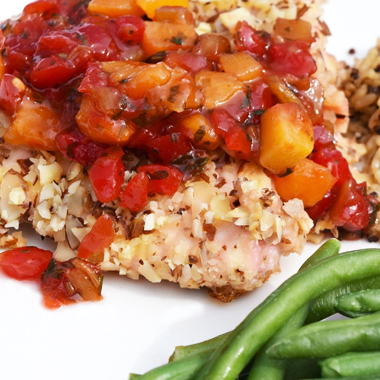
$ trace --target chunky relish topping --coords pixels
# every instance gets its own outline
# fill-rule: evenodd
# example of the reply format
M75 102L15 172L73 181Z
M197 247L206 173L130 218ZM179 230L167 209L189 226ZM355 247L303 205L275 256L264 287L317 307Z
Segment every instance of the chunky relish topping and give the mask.
M40 0L27 6L19 20L10 20L3 24L0 33L1 58L0 63L0 109L12 119L4 137L6 142L49 151L57 151L86 167L97 198L103 203L119 200L121 205L135 213L142 211L152 194L173 195L185 180L200 172L208 160L217 160L227 155L235 158L260 164L272 178L277 191L284 200L300 197L313 220L329 213L335 225L353 232L368 227L372 206L365 192L365 185L356 183L349 170L347 162L335 147L333 133L323 120L323 89L313 75L318 69L309 49L315 38L307 21L278 19L272 35L252 28L246 21L238 22L231 38L221 34L207 33L198 35L194 19L185 0L172 1ZM134 154L138 159L132 168L136 175L124 181L125 155Z
M103 278L100 268L88 261L79 258L75 258L61 263L54 261L52 252L35 247L20 247L0 253L0 269L8 276L17 280L27 280L39 283L45 306L49 308L57 308L64 304L68 304L84 300L87 301L97 301L101 299L102 278Z

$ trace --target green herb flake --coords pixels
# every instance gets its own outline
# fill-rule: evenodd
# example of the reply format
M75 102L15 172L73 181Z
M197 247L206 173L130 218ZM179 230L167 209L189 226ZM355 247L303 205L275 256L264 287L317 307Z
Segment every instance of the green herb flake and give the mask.
M205 127L203 126L201 126L196 132L194 135L194 142L199 144L204 137L206 133L205 131Z
M257 109L259 110L254 110L253 113L254 115L258 115L258 116L262 115L265 111L264 109Z
M174 86L170 88L170 92L169 96L167 100L172 103L174 103L176 99L175 99L177 95L179 92L179 85L175 85L177 86Z

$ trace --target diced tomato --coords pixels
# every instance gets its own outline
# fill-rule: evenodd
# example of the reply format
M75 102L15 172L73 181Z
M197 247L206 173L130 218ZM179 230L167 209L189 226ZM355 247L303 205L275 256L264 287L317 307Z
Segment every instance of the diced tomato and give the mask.
M214 109L210 116L213 123L214 123L217 133L224 138L226 137L229 131L236 128L237 124L236 120L224 109L220 108L216 108L218 109Z
M106 87L108 84L108 76L102 69L101 63L98 62L94 63L89 63L84 77L79 86L78 91L82 93L89 93L94 90L98 87Z
M250 87L250 108L252 112L266 110L271 107L274 103L273 94L268 84L260 80L254 82Z
M248 155L251 151L251 142L248 135L245 132L241 127L237 127L231 130L230 130L225 139L226 146L229 150L241 153Z
M141 43L144 35L145 25L144 21L140 18L135 16L123 16L116 19L115 23L116 33L118 37L123 43L130 44L137 44Z
M204 69L211 70L213 65L208 61L206 57L201 55L189 52L178 51L180 52L167 52L164 62L171 68L180 67L193 74L197 73Z
M369 223L369 204L364 194L363 186L357 184L352 178L351 180L344 182L340 188L340 190L334 203L330 210L330 217L334 224L343 228L349 231L358 231L367 227Z
M332 189L326 193L322 200L321 200L313 206L307 209L308 214L311 219L316 220L323 216L330 209L334 203L337 196L336 192Z
M328 168L331 172L334 177L337 178L337 184L341 185L352 178L352 174L351 174L347 160L343 157L342 153L335 149L336 148L323 148L318 150L312 154L311 159L315 162L319 164Z
M42 57L48 57L52 54L59 54L68 56L78 45L80 41L77 34L72 35L63 31L53 31L41 36L38 41L36 49L37 54Z
M58 6L59 12L59 14L63 16L70 17L70 22L73 23L79 23L82 18L87 14L87 1L69 0L56 0Z
M126 187L123 191L120 197L121 199L121 206L130 210L133 212L138 212L142 210L146 206L148 202L148 196L149 180L148 175L144 172L140 172L130 179Z
M0 255L0 269L8 276L18 280L36 280L40 279L42 274L47 268L52 257L52 252L35 247L21 247L2 252Z
M98 218L88 234L84 237L78 248L78 257L85 259L96 256L102 253L104 249L109 247L113 242L115 238L115 233L113 227L113 222L110 216L104 213L102 216Z
M25 91L25 86L19 79L14 76L10 74L4 74L0 84L0 108L9 115L12 116L16 111L18 106L21 102Z
M95 160L105 153L107 149L110 149L107 145L91 141L88 137L81 133L78 129L68 131L64 131L56 136L57 145L59 150L69 158L74 161L79 163L85 166L89 166L93 164Z
M256 31L245 21L243 21L238 29L236 33L236 40L235 38L236 49L240 51L247 51L254 54L255 57L259 57L261 58L266 54L268 45L269 45L268 40L269 35L262 34Z
M314 125L313 129L314 137L314 148L317 152L318 151L323 148L333 148L334 142L334 137L333 135L325 126L321 125Z
M47 19L52 17L52 13L58 13L58 8L55 0L38 0L26 5L24 8L23 13L26 14L31 15L35 15L37 14Z
M181 182L183 177L183 173L177 169L171 166L153 164L151 165L141 166L138 170L146 173L149 179L149 185L148 189L149 193L153 193L171 196L177 191Z
M122 160L123 152L122 148L115 147L95 160L89 171L89 177L97 197L102 203L106 203L116 199L119 195L121 186L124 182L124 168Z
M65 305L74 303L82 300L89 301L97 301L102 299L101 292L103 276L100 267L86 260L76 257L65 262L57 262L53 259L43 274L41 284L41 291L43 295L43 301L45 306L50 309L55 309Z
M160 136L152 139L145 144L151 151L152 156L156 157L160 160L165 163L171 163L176 159L183 156L189 152L193 148L188 140L183 134L179 133L171 133L171 134Z
M2 53L4 62L7 68L7 73L13 73L16 71L23 73L29 69L32 58L35 51L36 43L44 31L46 26L45 21L41 18L36 16L14 24L12 28L12 32L6 36L5 47Z
M76 32L80 34L80 39L84 41L83 44L85 46L90 50L91 54L91 61L103 61L115 59L115 51L117 51L115 43L111 35L109 30L102 24L98 25L89 23L85 23L80 25L76 28Z
M306 43L290 41L285 41L280 43L272 43L268 51L268 62L271 69L280 73L292 74L298 77L308 76L316 72L317 66L308 48L308 44Z
M248 135L232 116L224 109L215 109L211 114L211 118L216 128L218 134L224 138L227 149L247 155L251 153L251 141Z
M57 85L62 84L73 78L77 73L76 68L68 61L64 59L57 55L53 55L47 58L43 58L35 64L32 67L30 78L31 83L36 87L41 89L53 87Z

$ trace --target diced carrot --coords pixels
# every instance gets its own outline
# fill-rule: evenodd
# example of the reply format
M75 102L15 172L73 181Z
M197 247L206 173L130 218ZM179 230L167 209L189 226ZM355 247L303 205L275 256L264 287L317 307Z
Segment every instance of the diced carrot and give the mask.
M136 2L144 11L148 17L152 19L154 18L156 9L163 6L173 6L184 7L188 8L189 6L189 0L136 0Z
M195 77L196 85L202 92L205 99L204 104L207 109L213 109L217 106L220 105L228 100L239 91L246 91L245 86L233 74L222 72L218 72L205 70L201 70Z
M25 96L22 102L19 106L18 110L4 136L6 142L17 145L23 145L42 150L53 151L57 151L56 136L62 129L59 115L48 106L43 103L41 105Z
M328 169L306 158L296 164L290 174L282 177L274 176L272 178L277 192L283 201L287 201L291 199L297 198L302 200L306 208L313 206L322 199L327 192L331 189L337 180Z
M104 15L112 17L118 17L122 16L129 15L140 17L144 16L144 11L137 5L135 0L91 0L88 6L88 10L92 13Z
M160 62L156 64L146 65L143 70L135 74L125 85L125 91L128 96L135 99L143 98L147 91L156 87L161 86L167 83L170 79L172 74L171 73L172 69L170 69L164 62Z
M145 21L145 30L142 44L142 48L144 49L148 56L151 56L162 51L190 50L193 46L197 38L197 34L193 25L172 23L155 21Z
M262 75L263 71L261 64L252 57L252 56L245 52L236 52L232 54L222 54L220 58L220 63L224 71L233 74L241 81L249 81L254 79Z
M195 146L208 150L213 150L217 148L221 143L220 138L216 133L212 124L210 120L204 115L200 113L192 113L194 114L187 115L180 119L180 124L182 127L182 133L188 137L193 141Z
M276 104L264 112L261 117L261 134L259 159L262 166L267 169L276 174L284 174L287 170L292 168L300 161L308 156L312 151L314 146L313 131L313 126L311 121L307 114L298 104L290 103Z
M137 129L137 127L131 120L117 119L103 112L96 107L90 94L84 94L80 108L76 116L76 120L80 131L94 141L107 144L126 144Z
M200 35L197 40L193 49L192 48L192 53L198 54L198 55L206 57L209 61L217 63L219 61L221 54L226 53L231 53L231 44L229 39L225 36L220 34L214 33L206 33Z
M277 18L274 28L274 35L278 35L285 39L297 41L304 41L310 43L314 42L315 38L312 35L312 31L311 24L307 21L300 19L292 19L292 20L281 18Z
M109 83L113 86L117 87L119 85L123 83L127 83L133 76L139 73L144 70L147 64L143 62L129 61L109 61L101 63L101 67L105 72L109 74Z
M176 23L183 24L187 24L194 25L194 18L192 12L188 8L181 6L161 6L155 10L155 14L153 20L156 21Z

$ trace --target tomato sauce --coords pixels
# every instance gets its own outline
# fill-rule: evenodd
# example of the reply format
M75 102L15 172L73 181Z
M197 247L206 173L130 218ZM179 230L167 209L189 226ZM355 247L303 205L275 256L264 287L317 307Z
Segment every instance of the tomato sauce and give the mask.
M274 125L271 132L262 122L262 114L279 103L295 103L297 119L308 118L306 125L300 125L306 139L313 141L312 149L305 153L301 149L303 142L295 143L294 149L300 152L300 160L307 157L317 164L329 169L337 181L326 194L316 195L321 200L308 209L310 217L317 219L329 212L336 226L352 231L360 231L368 226L373 206L366 194L366 184L357 184L350 173L347 162L335 148L333 135L326 127L322 116L323 90L313 75L318 69L309 49L314 40L310 24L301 20L278 20L273 35L254 29L244 21L237 24L232 43L227 37L213 33L197 35L192 13L184 7L162 7L144 17L140 17L144 12L134 4L129 13L116 16L107 7L87 0L40 0L27 6L18 20L10 20L2 24L0 39L3 74L0 84L0 109L13 119L4 137L7 142L60 152L87 168L97 197L103 204L119 198L121 206L138 213L146 205L151 194L172 195L179 189L183 181L200 172L207 161L225 154L262 165L270 176L282 176L291 173L294 163L286 165L287 157L273 151L263 159L263 152L274 148L265 145L266 135L270 139L274 133L287 139L291 130ZM138 173L124 187L123 156L129 152L137 152L143 165L132 168ZM279 160L285 161L285 169L278 165ZM290 176L286 188L292 189ZM315 184L322 178L313 178Z
M62 305L66 305L84 300L93 301L97 301L101 299L102 275L99 267L85 260L79 258L75 258L68 261L59 263L54 260L52 252L35 247L20 247L0 253L0 270L9 277L21 281L27 280L37 282L43 295L43 302L46 307L52 309L58 308Z

